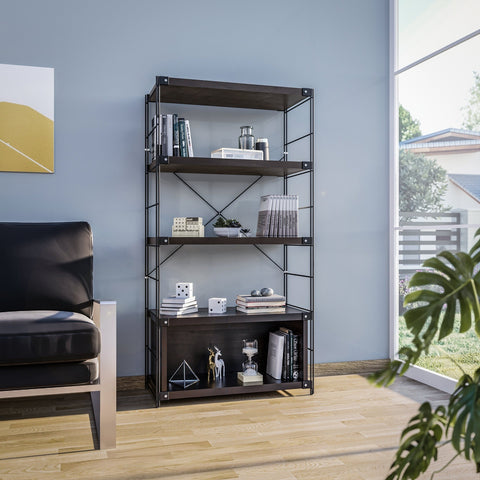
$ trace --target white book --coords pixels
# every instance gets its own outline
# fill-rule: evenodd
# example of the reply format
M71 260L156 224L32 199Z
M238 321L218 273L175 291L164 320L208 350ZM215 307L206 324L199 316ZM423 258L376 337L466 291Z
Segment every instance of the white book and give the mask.
M270 332L269 335L268 353L267 358L266 373L272 377L276 379L280 380L282 376L282 368L284 345L285 341L285 337L274 332Z
M167 134L166 132L167 138L167 155L169 156L173 156L173 114L167 114Z
M272 206L271 210L272 210L270 218L268 236L271 237L275 237L279 235L277 235L278 223L278 212L279 200L278 195L272 195Z
M269 235L269 229L270 219L272 211L272 201L273 203L272 195L266 195L261 197L259 210L258 214L257 229L256 235L260 237L264 237Z
M185 310L194 307L198 307L197 302L193 302L186 305L182 305L171 303L163 303L161 304L161 308L165 310L170 310L174 311Z
M191 133L190 124L188 119L185 119L185 126L186 138L188 157L194 157L192 140Z
M183 304L192 303L195 301L196 297L194 296L185 298L181 298L177 297L174 295L170 295L167 297L162 299L162 302L168 303Z
M285 306L275 307L245 307L238 305L237 304L236 308L238 311L249 314L261 314L265 313L270 314L285 313L286 309L285 310Z
M197 307L194 307L183 310L177 311L173 311L160 308L159 311L160 314L172 316L178 316L185 315L198 312L198 308Z
M294 195L293 204L293 236L297 237L298 235L299 237L299 197L298 195Z

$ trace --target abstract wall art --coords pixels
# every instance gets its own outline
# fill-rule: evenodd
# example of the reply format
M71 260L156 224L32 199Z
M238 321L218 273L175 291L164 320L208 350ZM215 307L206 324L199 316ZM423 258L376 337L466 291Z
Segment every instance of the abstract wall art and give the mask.
M50 68L0 64L0 171L9 172L27 172L54 173L54 69Z

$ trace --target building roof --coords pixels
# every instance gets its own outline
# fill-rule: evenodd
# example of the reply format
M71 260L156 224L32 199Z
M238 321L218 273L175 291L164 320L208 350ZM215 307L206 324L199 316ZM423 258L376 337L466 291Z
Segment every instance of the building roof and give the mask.
M448 174L449 180L461 189L476 201L480 204L480 175L470 174Z
M400 149L413 151L414 153L437 154L445 154L461 152L469 152L480 151L480 132L476 132L462 129L449 128L444 130L406 140L400 143Z

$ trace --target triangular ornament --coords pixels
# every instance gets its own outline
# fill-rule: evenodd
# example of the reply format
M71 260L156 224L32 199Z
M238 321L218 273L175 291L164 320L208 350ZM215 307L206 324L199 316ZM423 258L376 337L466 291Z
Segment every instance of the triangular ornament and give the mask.
M184 388L184 389L189 387L199 382L199 379L185 359L179 366L170 378L169 382L173 384Z

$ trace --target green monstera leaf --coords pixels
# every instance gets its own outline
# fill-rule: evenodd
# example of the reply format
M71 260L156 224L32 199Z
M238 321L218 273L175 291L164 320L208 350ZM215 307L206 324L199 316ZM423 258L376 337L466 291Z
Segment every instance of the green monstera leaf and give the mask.
M410 420L408 425L402 433L401 443L396 454L395 459L391 466L391 471L386 480L408 480L417 478L428 469L432 460L437 460L438 454L438 443L442 437L446 420L445 414L446 410L444 406L440 406L433 412L431 406L427 401L419 407L419 413Z

